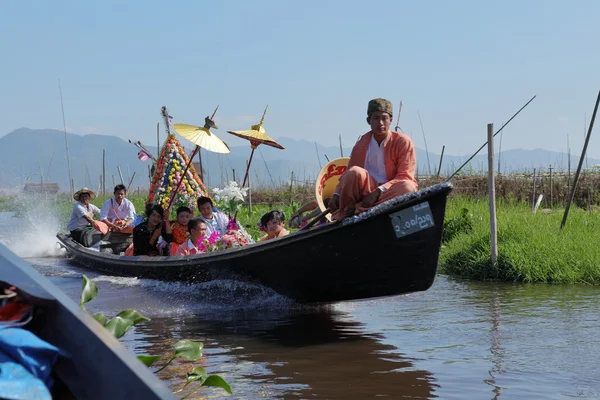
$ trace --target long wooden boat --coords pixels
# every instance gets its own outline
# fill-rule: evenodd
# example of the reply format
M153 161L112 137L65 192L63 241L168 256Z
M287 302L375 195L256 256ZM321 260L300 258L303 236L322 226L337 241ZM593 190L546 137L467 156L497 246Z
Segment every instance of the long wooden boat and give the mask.
M235 249L183 257L163 257L129 256L102 253L83 247L62 233L56 236L70 257L85 268L114 275L173 281L202 281L231 278L255 281L299 302L332 302L395 295L427 290L432 284L436 273L447 197L452 189L451 183L441 183L416 192L394 198L367 211L339 222L323 225L307 231L299 231L284 237Z
M52 374L55 382L51 391L53 398L70 399L170 399L176 398L165 384L161 381L111 334L73 301L32 266L14 254L0 243L0 287L14 286L18 294L28 303L33 305L33 318L24 328L32 332L42 340L58 348L63 355L59 357L53 368Z

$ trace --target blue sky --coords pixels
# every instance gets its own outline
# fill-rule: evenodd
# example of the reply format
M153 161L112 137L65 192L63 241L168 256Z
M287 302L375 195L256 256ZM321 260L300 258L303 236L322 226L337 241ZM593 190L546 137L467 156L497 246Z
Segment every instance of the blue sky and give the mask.
M67 127L73 133L100 133L155 144L161 105L167 105L176 122L203 124L203 118L221 105L215 119L220 128L216 133L230 145L246 144L224 131L247 129L259 120L265 105L270 105L264 125L269 136L304 139L334 146L340 134L348 147L369 128L365 121L367 100L376 97L390 98L396 108L403 101L400 125L423 150L425 146L417 113L421 115L429 151L439 153L444 144L448 155L470 154L486 141L486 124L493 121L497 128L533 96L538 97L508 126L502 140L502 149L518 148L566 151L568 133L572 154L579 154L583 145L585 119L589 122L600 84L600 53L598 49L600 2L596 1L401 1L180 1L174 2L105 0L101 2L54 1L4 2L0 16L0 54L0 104L4 117L0 121L0 136L20 127L63 129L58 83L61 79ZM588 156L600 157L599 140L592 136Z

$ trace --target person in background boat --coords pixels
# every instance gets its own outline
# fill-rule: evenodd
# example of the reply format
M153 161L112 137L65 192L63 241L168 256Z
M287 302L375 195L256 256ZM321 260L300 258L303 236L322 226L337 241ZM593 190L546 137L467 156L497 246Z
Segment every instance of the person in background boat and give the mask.
M200 218L207 224L207 236L211 236L214 231L218 232L221 238L227 231L229 223L229 217L222 212L214 210L213 200L205 196L200 196L197 201L198 209L201 215Z
M207 232L207 225L204 221L199 218L194 218L189 220L187 227L189 234L189 239L178 247L174 255L179 256L184 256L192 254L199 254L203 252L198 248L197 244L201 240L206 236Z
M114 192L114 198L107 199L102 206L100 214L100 220L108 225L111 231L120 233L129 234L133 233L133 223L135 219L135 207L126 197L127 192L126 188L123 184L115 185Z
M176 211L177 219L170 222L172 234L172 242L164 241L169 248L169 255L175 255L179 246L187 241L190 237L190 233L188 227L189 222L192 215L192 212L190 208L185 206L180 206Z
M415 179L416 161L416 153L412 140L405 134L390 130L393 114L392 104L388 99L377 98L369 101L367 111L367 121L371 127L370 131L362 136L353 147L350 158L347 171L343 174L330 202L330 207L333 220L341 220L346 217L366 210L376 205L400 195L415 191L419 188Z
M261 230L265 231L266 235L262 236L258 241L263 241L282 237L287 235L291 232L285 229L285 217L284 213L278 210L274 210L267 213L262 216L260 222Z
M86 247L91 247L102 239L102 236L108 232L108 226L102 222L93 219L94 216L99 216L101 211L98 207L89 203L96 198L96 194L85 186L81 189L73 194L73 198L77 201L74 205L72 211L67 227L71 234L72 239Z
M148 203L146 206L146 219L134 228L133 233L133 256L141 256L139 255L153 256L162 255L157 246L159 239L161 236L167 241L172 241L172 235L170 223L163 208L158 204Z
M289 228L301 228L314 218L321 214L321 211L316 200L306 203L292 214L288 223ZM317 224L322 224L327 223L327 219L324 215ZM327 208L330 199L329 197L324 199L324 204ZM307 211L311 211L309 214L301 215Z

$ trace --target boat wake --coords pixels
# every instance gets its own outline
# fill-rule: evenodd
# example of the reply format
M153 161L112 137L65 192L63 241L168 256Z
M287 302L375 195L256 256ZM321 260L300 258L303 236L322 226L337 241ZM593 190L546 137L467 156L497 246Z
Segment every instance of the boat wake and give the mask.
M101 275L91 279L97 283L106 282L113 287L124 287L137 292L142 291L148 302L136 302L151 314L163 316L186 313L205 313L208 309L212 312L221 311L267 309L288 309L301 308L299 304L288 298L278 294L271 289L258 284L235 280L215 280L201 283L167 282L156 280ZM155 306L149 307L151 302Z

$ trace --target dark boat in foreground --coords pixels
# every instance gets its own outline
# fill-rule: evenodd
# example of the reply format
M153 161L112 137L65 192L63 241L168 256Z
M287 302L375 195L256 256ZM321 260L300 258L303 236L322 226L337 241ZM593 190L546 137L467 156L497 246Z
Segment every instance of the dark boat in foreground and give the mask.
M433 283L437 268L447 197L452 189L451 183L443 183L392 199L356 216L350 217L341 222L323 225L306 231L300 231L281 238L224 251L181 257L124 256L94 251L82 246L63 234L57 235L60 243L72 259L86 268L113 275L173 281L205 281L213 279L242 279L257 282L299 302L333 302L402 294L427 290Z
M58 348L63 355L59 357L53 367L52 376L55 382L51 391L53 398L62 399L174 399L175 397L166 385L155 376L152 371L141 362L109 332L32 266L14 254L0 243L0 290L13 286L21 301L32 305L33 318L23 327L42 340Z

